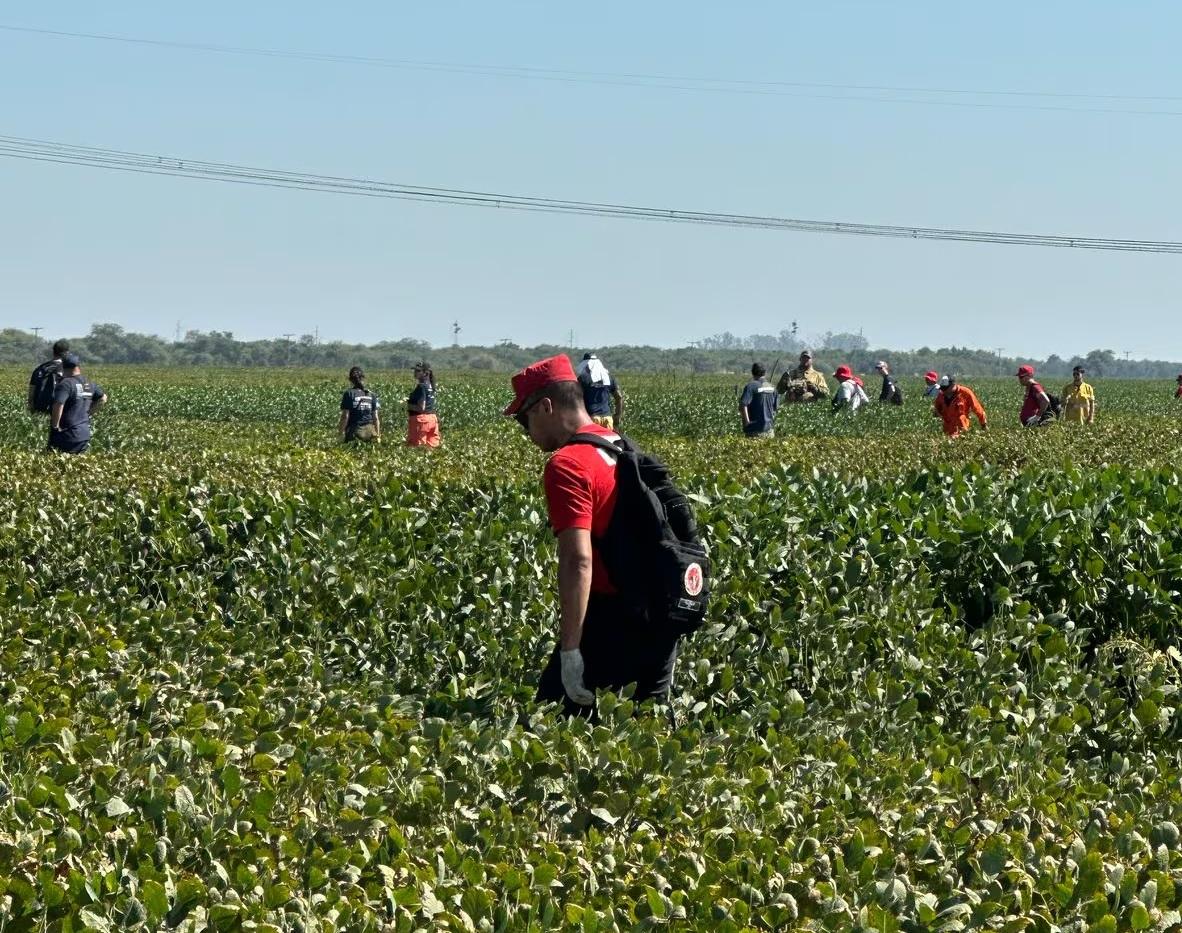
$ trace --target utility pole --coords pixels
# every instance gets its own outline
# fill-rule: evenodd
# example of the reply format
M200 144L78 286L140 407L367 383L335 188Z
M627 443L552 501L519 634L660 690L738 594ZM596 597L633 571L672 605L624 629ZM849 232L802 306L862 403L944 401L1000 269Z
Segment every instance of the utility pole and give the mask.
M459 335L462 329L458 320L454 320L452 325L453 347L459 347Z
M573 328L569 332L569 349L573 350L575 343L575 332Z
M30 327L30 329L33 332L36 339L39 339L39 334L44 328L41 326Z
M1005 348L1003 347L996 347L995 350L997 358L997 368L1000 375L1002 372L1002 353Z
M178 343L181 342L182 326L182 322L177 319L175 327L174 342Z

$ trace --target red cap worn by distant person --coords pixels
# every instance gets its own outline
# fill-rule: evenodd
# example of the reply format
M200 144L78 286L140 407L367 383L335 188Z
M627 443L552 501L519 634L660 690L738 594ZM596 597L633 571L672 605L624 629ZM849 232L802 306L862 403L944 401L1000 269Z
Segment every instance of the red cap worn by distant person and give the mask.
M841 365L834 371L834 378L844 381L847 380L852 379L853 376L851 368L847 365Z
M935 371L930 371L925 374L925 380L930 384L936 384L939 380L939 374Z
M568 355L562 354L538 361L526 367L512 377L512 386L515 396L512 402L504 411L504 416L512 416L518 412L531 395L552 384L562 382L575 382L577 379Z
M1016 374L1017 377L1028 376L1033 376L1035 373L1034 367L1029 365L1020 366Z

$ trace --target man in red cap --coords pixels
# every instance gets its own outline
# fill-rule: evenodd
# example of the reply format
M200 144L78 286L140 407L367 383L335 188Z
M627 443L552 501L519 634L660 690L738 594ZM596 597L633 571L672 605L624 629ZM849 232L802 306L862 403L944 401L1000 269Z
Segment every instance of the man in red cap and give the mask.
M839 387L833 399L832 406L835 412L847 407L851 411L855 411L863 405L869 403L869 399L859 379L857 379L848 365L843 364L835 370L834 377L839 383Z
M616 458L608 451L583 443L568 443L575 434L596 434L612 441L620 440L618 433L594 423L585 408L583 392L567 355L560 355L531 364L511 378L515 397L503 414L516 418L533 443L551 455L542 476L551 528L557 539L560 616L559 642L543 672L537 694L538 701L562 701L566 713L593 712L596 688L618 690L635 682L634 699L663 699L668 696L677 650L677 634L661 620L652 620L621 599L611 580L599 544L608 529L616 503Z
M925 385L924 397L930 399L935 399L940 392L940 376L938 372L934 371L929 371L924 375Z
M1051 405L1049 396L1036 380L1034 367L1029 365L1021 365L1016 374L1020 382L1026 389L1023 406L1020 412L1020 424L1029 427L1038 427L1047 423Z

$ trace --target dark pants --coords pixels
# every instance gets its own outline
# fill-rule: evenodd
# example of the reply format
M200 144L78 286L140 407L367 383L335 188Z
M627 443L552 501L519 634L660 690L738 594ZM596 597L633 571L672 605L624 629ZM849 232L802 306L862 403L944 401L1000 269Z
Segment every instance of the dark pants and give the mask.
M626 685L636 683L633 699L637 701L648 699L665 700L668 696L679 645L677 636L665 620L655 622L613 597L592 594L586 614L580 647L584 660L584 682L589 690L606 689L618 692ZM582 714L594 716L594 707L582 706L569 699L562 684L560 648L556 646L542 675L537 693L537 701L562 701L566 715Z
M52 452L72 454L79 454L87 452L90 445L90 439L81 442L69 441L56 441L51 437L47 447L48 451Z

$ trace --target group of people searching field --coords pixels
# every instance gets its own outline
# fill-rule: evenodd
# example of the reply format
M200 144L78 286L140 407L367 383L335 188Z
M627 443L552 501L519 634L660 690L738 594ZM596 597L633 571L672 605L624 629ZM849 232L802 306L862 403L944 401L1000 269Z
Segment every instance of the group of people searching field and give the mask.
M70 350L68 341L58 340L52 345L52 358L39 365L30 376L27 398L28 412L49 417L47 450L61 453L78 454L88 451L92 435L92 418L110 398L105 391L82 375L80 357ZM382 430L379 396L367 385L362 367L354 366L348 372L349 387L342 396L337 430L343 442L380 442ZM426 362L419 362L414 368L415 386L406 401L407 421L406 443L410 446L438 447L441 443L436 400L436 383L432 369Z
M365 375L360 366L353 366L347 375L351 386L342 396L337 430L343 442L381 442L381 405L377 394L365 383ZM441 446L436 393L437 387L433 371L426 362L418 362L414 368L415 386L406 401L407 423L406 445L410 446L437 447Z
M775 387L771 384L762 363L752 364L751 379L742 390L738 406L743 433L750 438L774 438L776 414L782 403L799 404L830 400L833 412L855 412L871 402L863 381L846 363L837 367L832 375L839 385L832 394L826 377L813 366L813 354L807 350L801 353L798 367L783 374ZM1070 423L1091 424L1095 419L1096 401L1094 388L1085 381L1086 369L1079 365L1073 367L1072 379L1059 395L1049 392L1036 380L1034 366L1022 365L1015 374L1024 390L1019 422L1029 428L1043 427L1061 419ZM944 434L951 438L968 431L974 417L982 430L988 430L988 419L983 405L970 387L961 383L954 374L925 373L922 397L932 402L933 416L940 419ZM882 379L878 402L900 406L904 404L903 390L887 361L879 361L874 369ZM1182 398L1182 377L1180 373L1176 398Z

